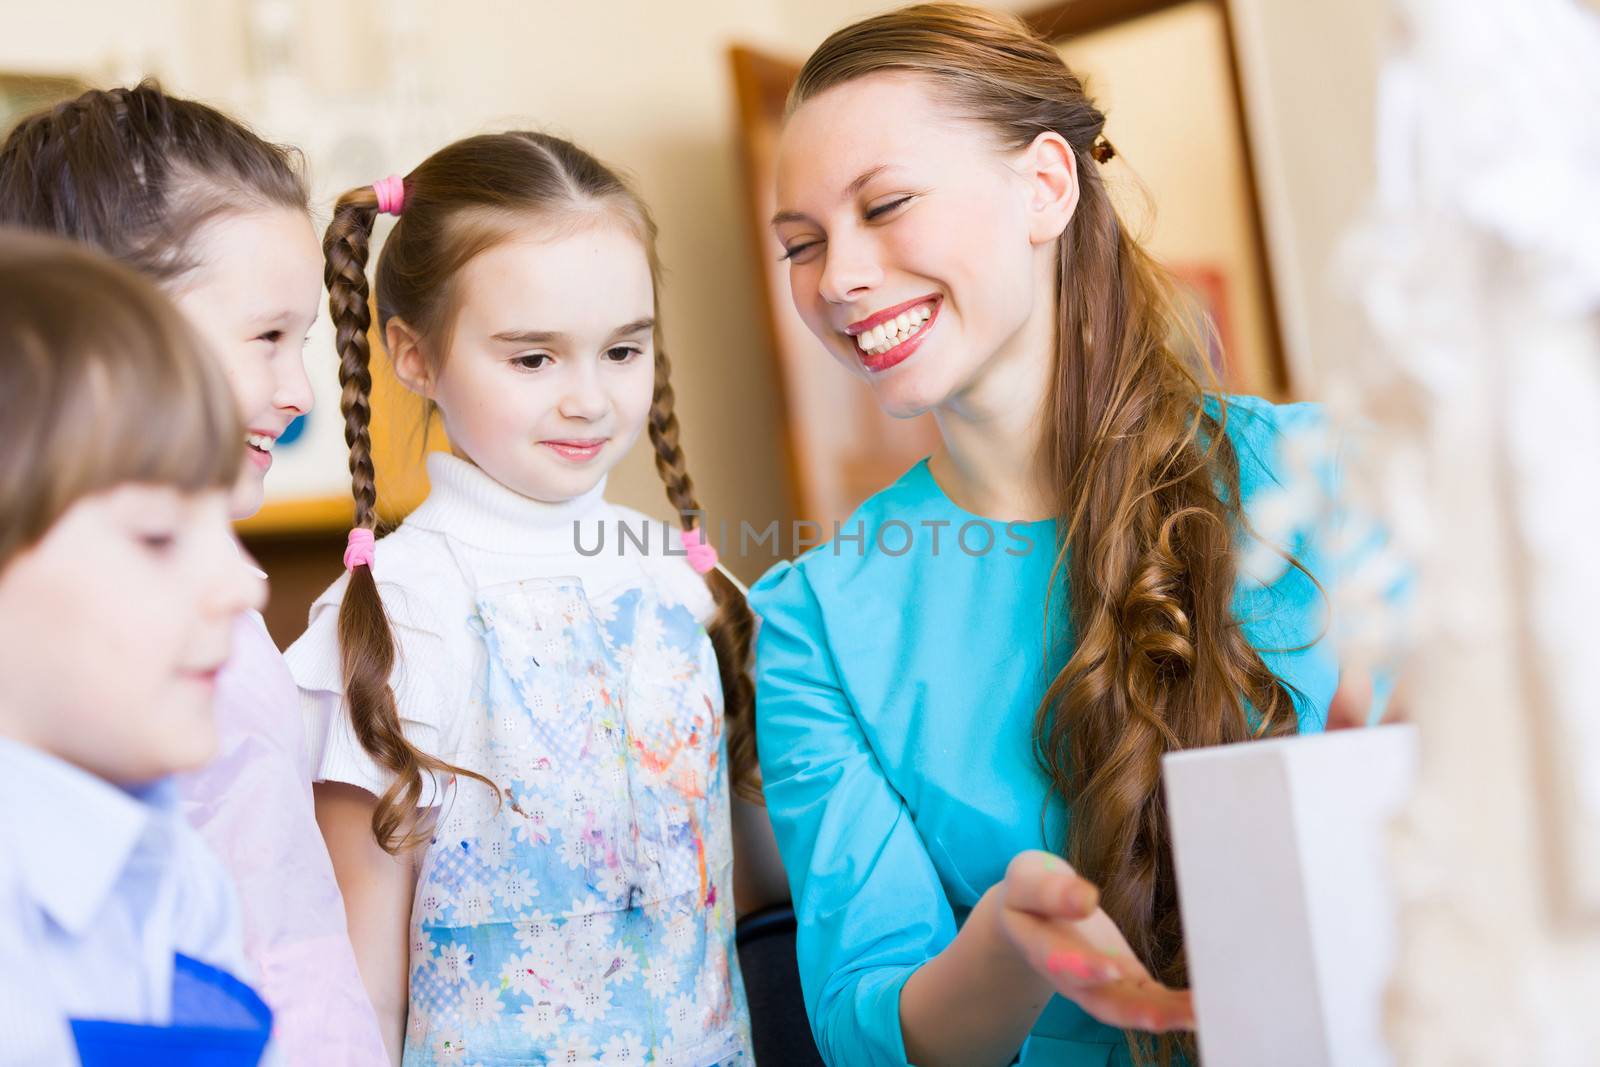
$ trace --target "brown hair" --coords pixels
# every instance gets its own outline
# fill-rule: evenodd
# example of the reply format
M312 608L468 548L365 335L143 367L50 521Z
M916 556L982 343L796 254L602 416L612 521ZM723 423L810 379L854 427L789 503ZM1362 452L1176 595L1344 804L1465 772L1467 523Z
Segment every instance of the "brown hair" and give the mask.
M1034 733L1036 755L1071 814L1065 851L1078 870L1102 888L1102 905L1154 976L1173 986L1189 984L1160 776L1163 753L1296 731L1294 697L1249 644L1233 611L1235 534L1242 528L1238 455L1226 432L1227 410L1197 339L1174 303L1170 278L1123 227L1093 161L1111 159L1102 115L1053 47L1012 16L954 4L924 4L872 17L834 33L806 62L790 97L790 110L833 86L880 71L912 72L958 115L992 132L999 150L1018 151L1048 130L1067 140L1078 161L1079 204L1057 247L1056 355L1038 461L1058 519L1058 565L1067 569L1069 629L1077 641L1037 709ZM1128 1035L1137 1059L1168 1061L1182 1041Z
M307 211L308 197L295 150L264 141L235 120L201 103L168 95L152 80L131 87L91 91L23 119L0 146L0 224L46 231L93 245L166 286L181 280L199 265L190 252L196 235L206 223L230 213L277 206Z
M187 491L230 488L242 459L243 439L228 383L188 324L151 282L96 253L65 241L0 229L0 568L37 542L78 499L127 483L165 484Z
M643 202L613 171L570 142L545 134L519 131L465 138L432 154L404 178L404 212L386 241L374 274L380 330L395 316L433 343L423 346L426 359L439 360L458 302L453 282L471 259L535 221L540 225L611 216L632 231L644 246L658 293L660 278L655 225ZM364 748L397 778L374 811L373 830L380 844L393 851L408 843L424 769L467 775L494 786L480 775L451 766L417 749L403 735L388 678L394 655L393 638L369 567L355 567L340 612L340 638L347 697L356 733ZM376 488L369 433L371 387L367 263L378 201L372 186L362 186L339 197L325 239L326 277L340 360L341 400L359 528L376 528ZM718 658L725 699L731 779L747 796L752 789L755 758L749 662L754 619L741 593L727 578L715 570L706 576L718 609L708 628ZM659 313L655 330L655 385L647 427L667 495L687 531L700 511L682 451Z

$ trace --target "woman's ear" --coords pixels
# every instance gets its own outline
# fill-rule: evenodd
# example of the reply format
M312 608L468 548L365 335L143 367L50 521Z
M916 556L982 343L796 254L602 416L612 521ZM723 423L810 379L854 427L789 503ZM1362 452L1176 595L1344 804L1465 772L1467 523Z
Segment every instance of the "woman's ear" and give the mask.
M433 383L431 369L422 351L421 340L416 331L398 317L391 317L385 325L385 343L396 377L409 390L427 399L432 399Z
M1035 245L1054 242L1065 230L1078 206L1079 190L1076 154L1066 140L1054 131L1046 131L1039 134L1020 155L1018 171L1027 184L1030 238Z

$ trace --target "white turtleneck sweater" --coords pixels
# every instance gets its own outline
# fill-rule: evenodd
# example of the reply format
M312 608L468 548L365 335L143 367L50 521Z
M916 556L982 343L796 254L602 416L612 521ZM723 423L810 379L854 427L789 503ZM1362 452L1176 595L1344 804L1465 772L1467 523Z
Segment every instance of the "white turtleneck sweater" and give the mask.
M542 503L513 492L472 464L448 454L432 453L427 458L431 494L397 529L377 542L373 571L396 644L396 664L390 680L407 738L422 750L452 763L459 760L459 711L468 707L473 685L486 675L486 649L473 625L476 587L541 578L577 576L591 599L604 598L647 583L664 603L682 604L703 624L715 607L705 580L687 565L677 528L603 499L604 480L584 496L559 504ZM316 780L346 782L381 795L393 778L372 759L356 740L345 706L337 633L339 606L349 577L346 573L312 604L307 630L285 654L300 692ZM641 552L634 541L619 542L619 522L637 536L647 530L647 552ZM435 783L425 781L423 804L435 804L440 795Z

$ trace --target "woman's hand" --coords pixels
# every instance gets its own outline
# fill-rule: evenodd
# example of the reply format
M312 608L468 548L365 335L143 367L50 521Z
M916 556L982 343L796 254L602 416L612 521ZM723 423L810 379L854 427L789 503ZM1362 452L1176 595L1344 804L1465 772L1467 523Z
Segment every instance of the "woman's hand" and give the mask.
M1370 676L1365 670L1346 664L1341 669L1336 689L1330 700L1326 720L1326 730L1333 730L1365 727L1369 722L1373 697L1373 688Z
M1029 851L1015 856L1000 887L1000 926L1019 955L1061 995L1073 1001L1096 1019L1111 1026L1154 1032L1195 1029L1190 992L1170 989L1153 980L1107 914L1098 908L1098 891L1059 857L1044 851Z
M1346 663L1342 665L1336 689L1330 700L1326 720L1326 730L1332 730L1364 727L1370 723L1374 696L1374 687L1371 673L1358 664ZM1390 696L1378 726L1409 721L1406 709L1408 700L1405 690L1405 677L1402 676Z

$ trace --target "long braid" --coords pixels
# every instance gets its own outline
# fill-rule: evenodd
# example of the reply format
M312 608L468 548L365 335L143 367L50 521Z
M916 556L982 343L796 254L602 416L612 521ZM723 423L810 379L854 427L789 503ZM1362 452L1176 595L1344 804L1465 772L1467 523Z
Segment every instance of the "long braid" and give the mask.
M395 659L394 637L369 565L354 566L340 608L338 631L343 681L353 728L364 750L396 778L379 799L371 823L378 843L390 853L420 843L415 830L415 813L421 801L423 771L477 779L499 795L497 787L487 777L427 755L405 737L389 680ZM366 266L378 203L371 187L364 187L341 196L324 240L325 275L340 361L341 402L352 483L356 528L377 529L375 469L371 454L370 306Z
M743 593L718 569L704 575L718 608L707 629L717 656L723 691L731 781L736 792L746 799L761 802L754 723L754 690L750 669L755 620ZM655 463L668 497L686 532L696 528L700 511L680 442L674 392L670 380L670 363L658 335L656 344L654 389L647 430L655 451Z
M371 231L377 214L376 203L364 204L360 193L352 193L341 199L324 240L325 282L329 293L330 309L336 332L336 349L340 356L341 411L345 420L344 435L349 452L356 527L376 529L376 485L370 438L371 400L369 287L365 268L369 256Z

